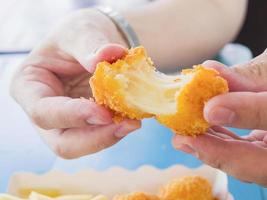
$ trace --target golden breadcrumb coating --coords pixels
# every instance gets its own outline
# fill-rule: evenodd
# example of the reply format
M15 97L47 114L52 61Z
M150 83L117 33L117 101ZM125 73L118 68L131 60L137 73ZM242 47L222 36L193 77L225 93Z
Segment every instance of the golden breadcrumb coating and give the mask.
M148 55L143 47L138 47L129 50L127 54L124 58L118 60L114 63L102 62L98 64L95 72L90 81L90 85L96 102L109 108L114 112L116 121L124 118L137 119L139 120L144 118L155 117L159 122L173 130L174 132L185 135L196 135L204 133L208 129L209 125L205 120L203 116L203 111L204 105L208 100L217 95L227 92L228 88L227 82L222 78L216 70L212 69L207 69L200 65L194 66L194 68L184 70L178 75L166 75L157 71Z
M186 135L197 135L205 132L210 126L204 118L203 113L204 105L208 100L217 95L224 93L228 91L228 86L226 81L222 78L218 76L218 72L212 69L208 69L198 65L193 69L183 70L181 74L193 74L193 77L190 82L184 85L181 89L177 98L177 112L172 115L162 115L156 116L157 120L161 123L165 125L173 130L178 133Z
M115 195L111 200L219 200L212 196L212 187L208 180L200 176L187 176L182 178L173 180L168 183L160 188L158 195L141 192L134 192L126 194ZM109 200L106 196L100 194L95 196L90 194L84 194L62 195L55 196L53 191L53 198L49 191L49 196L32 191L25 199L7 194L0 194L0 200ZM41 190L43 193L49 190Z
M115 195L112 200L159 200L159 199L156 195L146 194L142 192L133 192L133 193L122 195Z
M186 177L176 180L174 180L162 187L159 193L159 198L162 200L212 200L214 199L212 193L212 188L210 184L206 179L199 176L186 176Z

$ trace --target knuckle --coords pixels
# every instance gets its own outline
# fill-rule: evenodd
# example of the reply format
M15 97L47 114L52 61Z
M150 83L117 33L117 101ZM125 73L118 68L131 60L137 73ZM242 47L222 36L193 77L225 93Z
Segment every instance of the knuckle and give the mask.
M223 169L222 165L223 167L222 160L218 158L214 158L216 159L213 159L211 163L209 164L213 167L221 170L222 169Z
M46 126L44 126L43 118L38 114L40 113L37 113L33 108L29 113L29 115L31 119L32 122L39 127L42 128L46 129Z
M70 150L64 146L59 143L57 144L56 144L52 147L52 151L58 156L64 159L68 160L73 159L78 157L78 156L71 154Z
M267 51L259 56L244 64L236 66L232 68L235 72L253 79L257 82L259 78L265 78L265 77L267 73Z
M76 116L78 121L80 121L80 122L87 118L92 117L90 116L96 113L93 113L91 108L87 106L87 102L83 103L79 103L76 105L78 105L76 109L76 110L80 112L77 112L77 116Z
M108 147L109 146L110 146L109 142L103 141L99 142L97 142L93 145L90 153L93 153L104 149Z
M77 127L84 126L85 124L85 120L93 115L94 113L91 112L90 108L88 108L87 104L82 102L80 99L72 99L66 103L65 107L66 109L64 110L71 110L67 112L64 112L59 116L60 122L64 127ZM74 110L77 112L72 112ZM72 108L73 109L68 109L68 108Z
M248 69L249 73L251 73L253 75L261 76L265 76L267 72L267 48L263 53L258 56L250 61L248 64Z
M199 158L204 161L207 165L209 165L214 168L222 170L223 168L223 163L221 159L220 160L220 156L211 158L204 158L200 156Z
M220 152L220 150L217 150L215 154L214 152L212 153L204 152L200 154L199 155L199 159L203 161L205 163L213 167L213 168L217 168L218 169L223 170L225 169L225 165L226 165L225 159L227 159L228 158L224 158L223 152Z
M267 117L267 110L263 108L261 107L263 106L254 106L253 109L254 109L254 113L253 122L254 122L252 126L252 128L257 129L265 129L267 127L266 123ZM261 94L256 94L258 98L259 102L258 101L258 105L265 105L265 99L266 98L262 98ZM264 101L262 101L263 99Z
M266 62L263 61L253 60L249 63L249 67L248 70L249 74L254 75L257 77L261 77L265 75L264 67L265 69L266 67Z
M92 145L90 149L89 153L94 153L100 151L109 147L116 143L118 140L115 136L112 138L107 138L103 140L99 141L97 141L94 143Z
M34 107L33 107L29 109L28 114L28 115L33 123L40 128L47 130L51 129L51 127L47 123L44 116L43 117L41 113L40 115L40 112Z

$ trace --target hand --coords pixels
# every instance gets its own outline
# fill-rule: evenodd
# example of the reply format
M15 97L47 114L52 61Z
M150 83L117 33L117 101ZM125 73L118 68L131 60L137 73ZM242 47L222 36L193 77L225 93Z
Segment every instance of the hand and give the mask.
M112 122L112 115L110 111L90 100L91 94L89 86L89 81L90 75L94 70L97 63L104 60L112 62L121 57L125 54L124 42L113 23L105 16L97 11L89 10L82 10L70 16L37 47L31 53L19 68L12 81L11 90L12 95L25 111L36 126L42 137L55 153L64 158L71 159L99 151L114 144L130 132L140 127L140 122L133 120L125 120L117 125Z
M205 134L195 138L176 135L173 141L174 146L178 149L194 155L204 162L216 168L218 168L244 181L253 182L267 186L267 108L267 52L264 53L247 63L229 68L215 61L208 61L204 63L205 66L217 69L224 78L228 80L230 91L229 93L217 96L213 98L205 105L204 112L204 117L213 127ZM241 128L256 129L247 136L243 137L238 136L221 126L227 126Z

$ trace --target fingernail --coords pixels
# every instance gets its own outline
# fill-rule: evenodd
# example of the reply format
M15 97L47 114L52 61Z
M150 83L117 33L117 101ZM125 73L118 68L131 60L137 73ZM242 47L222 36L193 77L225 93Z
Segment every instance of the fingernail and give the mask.
M208 60L207 60L203 62L202 65L206 66L210 66L209 65L214 63L214 61Z
M207 120L214 125L231 125L235 119L236 118L236 114L231 110L227 108L223 107L215 107L209 112L207 116Z
M195 153L195 150L193 148L186 144L181 144L183 145L180 145L178 149L186 153L193 154Z
M122 122L122 123L115 133L113 134L118 138L122 138L129 134L131 132L135 130L140 127L140 122L138 121L134 121L128 122L128 121L126 122Z
M103 118L95 117L91 117L86 120L88 124L93 125L105 125L110 124L112 123L112 119L110 118Z

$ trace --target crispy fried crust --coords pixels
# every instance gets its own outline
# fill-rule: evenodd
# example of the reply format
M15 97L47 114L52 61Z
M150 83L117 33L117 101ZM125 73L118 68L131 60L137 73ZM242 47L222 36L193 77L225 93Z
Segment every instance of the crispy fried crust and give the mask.
M153 117L153 115L148 113L143 112L134 108L129 107L124 97L122 85L124 85L118 80L114 80L114 74L118 74L125 70L125 65L129 66L133 66L137 62L145 56L148 63L153 63L147 56L144 48L134 48L136 49L131 49L125 57L112 64L106 62L102 62L98 64L96 70L94 74L90 80L90 85L95 99L98 104L104 105L114 111L115 117L115 121L119 121L124 118L137 119L141 119L146 118Z
M162 187L159 191L158 195L150 194L142 192L134 192L126 194L115 195L111 200L218 200L212 196L212 188L210 184L206 179L199 176L187 176L182 178L171 181ZM53 194L54 197L51 197L51 192L47 192L47 190L40 190L44 193L49 193L50 196L46 196L46 195L35 192L31 192L24 200L57 200L73 200L77 199L82 200L107 200L108 198L103 195L98 195L94 196L89 194L63 195L58 196ZM23 200L21 198L6 194L0 194L0 200Z
M138 47L128 51L128 54L123 58L112 64L105 62L99 63L94 74L90 80L90 85L96 102L109 108L114 112L114 118L116 122L124 118L137 119L139 120L145 118L154 117L162 124L170 128L176 133L187 135L192 135L192 136L204 133L210 125L205 120L203 116L203 111L204 105L208 100L217 95L224 93L228 91L228 87L227 83L223 78L219 76L218 72L213 69L207 69L200 65L196 66L192 69L183 70L181 74L192 74L193 78L181 88L179 94L176 98L177 108L177 112L173 114L163 114L157 115L145 112L143 110L137 109L127 104L125 97L124 91L127 90L125 80L119 78L118 75L128 70L134 73L138 68L138 64L141 60L145 60L145 64L141 70L146 70L150 73L156 73L156 71L151 60L147 55L145 49L142 47Z
M228 86L226 81L218 75L218 72L212 69L208 69L201 66L202 65L198 65L191 69L183 70L182 72L183 74L190 73L194 73L194 78L187 84L182 88L179 95L177 99L177 113L173 115L165 115L156 116L157 120L161 123L174 130L174 132L185 135L197 135L205 132L210 126L203 116L204 105L208 100L217 95L224 93L228 91Z
M212 188L209 182L205 179L199 176L188 176L178 180L174 180L162 187L158 195L161 200L181 200L179 199L186 200L213 200L212 189Z

